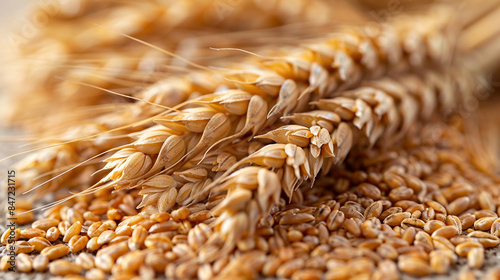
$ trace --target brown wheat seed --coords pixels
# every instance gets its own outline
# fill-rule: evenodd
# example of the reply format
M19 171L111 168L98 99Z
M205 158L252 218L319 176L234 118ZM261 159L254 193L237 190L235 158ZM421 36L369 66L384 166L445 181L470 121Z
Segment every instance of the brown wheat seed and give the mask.
M154 278L156 273L172 278L218 277L222 279L234 278L255 278L260 274L297 279L318 279L324 274L326 279L359 278L391 279L399 276L398 270L417 276L446 272L456 261L454 253L467 258L471 267L482 267L485 248L496 246L500 241L493 229L498 215L494 212L497 195L488 196L488 189L496 187L495 180L477 168L468 158L464 137L452 124L422 126L421 119L429 120L434 113L448 110L469 85L451 83L445 77L462 77L455 72L400 75L415 66L426 65L427 56L435 60L439 56L433 47L433 36L439 37L440 20L433 21L412 33L413 20L388 28L383 35L371 37L355 31L300 50L298 57L262 58L257 72L246 69L226 75L238 89L202 92L185 104L190 106L158 117L158 125L129 137L137 140L119 148L106 162L104 169L110 171L100 183L112 183L120 192L111 193L103 187L93 194L97 200L76 197L74 205L61 207L33 224L33 228L46 232L47 242L57 242L60 234L67 245L49 246L40 235L17 243L17 252L41 250L40 264L81 250L98 251L88 277L99 279L107 276ZM50 264L50 273L78 278L79 267L58 259ZM85 270L91 268L91 260L82 252L77 260ZM396 79L381 78L386 69L394 69ZM370 72L376 79L355 88ZM261 134L248 143L242 136ZM392 38L394 42L387 48L383 42ZM471 230L467 236L462 235L462 228ZM400 145L389 140L393 138L403 141ZM215 155L217 148L226 156ZM482 189L478 196L473 188ZM379 63L383 70L375 71ZM2 257L2 269L7 266Z
M67 255L69 251L69 247L63 244L59 244L57 245L51 246L44 248L41 252L41 254L46 256L49 260L54 260L63 257Z

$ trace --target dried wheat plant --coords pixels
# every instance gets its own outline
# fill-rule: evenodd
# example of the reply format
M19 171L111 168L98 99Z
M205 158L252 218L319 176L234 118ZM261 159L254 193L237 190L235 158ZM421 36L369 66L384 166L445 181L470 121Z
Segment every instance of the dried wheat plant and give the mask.
M0 239L4 246L13 238L17 272L45 272L71 279L152 279L160 275L176 279L251 279L262 277L301 279L399 279L402 273L418 276L450 273L459 258L466 258L470 269L482 268L486 249L500 244L500 181L494 141L485 141L490 129L475 130L473 117L465 118L460 109L489 87L483 82L499 54L494 30L476 36L474 31L497 13L499 2L473 8L470 2L421 5L422 13L404 13L374 28L367 29L368 12L355 4L338 1L237 1L220 15L221 1L182 1L108 2L80 1L81 8L55 14L31 44L22 45L16 59L21 67L11 73L10 88L23 102L33 89L40 93L31 102L43 102L51 117L32 119L38 112L29 102L13 106L10 112L33 136L38 147L18 165L17 191L26 195L18 204L18 223L32 226L5 232ZM39 207L31 201L53 191L52 202ZM8 270L12 266L6 253L0 260L0 270ZM458 277L469 279L475 275L472 270L463 270ZM493 280L500 272L492 269L486 276ZM35 219L34 210L44 209L43 216ZM489 60L477 59L478 53L489 55ZM19 87L29 79L31 88ZM77 256L71 260L66 257L70 252ZM55 63L46 67L46 59ZM98 27L84 28L98 22Z

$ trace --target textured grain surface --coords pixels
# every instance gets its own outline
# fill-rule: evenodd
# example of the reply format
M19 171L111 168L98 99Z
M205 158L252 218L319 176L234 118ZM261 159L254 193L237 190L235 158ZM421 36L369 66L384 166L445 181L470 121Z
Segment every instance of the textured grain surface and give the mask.
M483 276L489 268L497 266L500 261L499 249L486 249L485 252L485 261L483 269L478 271L474 271L475 275L479 277ZM427 278L429 279L454 279L459 276L457 275L461 272L465 273L465 265L467 261L466 259L460 259L458 263L451 268L450 275L442 276L436 275ZM24 279L43 279L48 275L41 273L26 275L18 275L10 273L2 273L6 278L4 279L20 279L21 277ZM492 102L486 106L486 112L489 107L493 110L488 110L494 113L496 104L500 104L500 103L496 102ZM419 279L407 275L402 278L404 279ZM72 259L75 257L70 254L68 258ZM157 215L159 220L160 221L163 219ZM9 153L13 150L9 149Z

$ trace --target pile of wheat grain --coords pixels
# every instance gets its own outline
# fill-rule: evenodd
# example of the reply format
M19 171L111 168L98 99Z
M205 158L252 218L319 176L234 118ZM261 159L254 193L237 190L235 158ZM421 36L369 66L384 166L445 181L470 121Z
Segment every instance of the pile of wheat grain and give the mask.
M500 194L497 164L480 133L471 133L470 120L464 120L459 109L485 89L480 79L489 73L482 63L471 65L459 46L473 17L457 17L457 10L449 4L429 6L423 14L398 17L368 32L362 25L329 26L321 37L309 40L293 38L302 44L277 47L254 42L260 52L244 57L218 57L217 68L203 66L169 53L192 68L174 73L155 76L158 82L142 81L146 88L135 92L137 65L116 66L124 72L104 77L104 85L85 79L66 101L83 95L84 103L70 106L94 105L73 112L53 107L58 119L41 134L49 146L30 155L19 164L17 190L40 196L54 190L54 202L44 206L49 209L29 227L3 233L1 243L7 245L10 236L15 236L16 270L20 272L45 271L72 279L103 279L110 275L115 279L151 279L155 277L214 279L272 277L303 279L398 279L401 272L417 276L448 273L460 258L467 258L468 267L475 269L483 267L485 249L500 244ZM194 31L207 26L207 22L191 22L206 14L207 5L189 13L172 3L158 8L159 2L149 1L158 17L120 32L132 33L134 38L117 33L112 36L81 33L97 40L79 52L91 52L95 46L122 55L135 48L139 37L152 43L163 42L157 31L168 27L174 38L184 24ZM254 12L264 3L250 1L228 12L233 20L252 13L259 18L242 26L226 25L237 30L254 26L269 27L289 23L290 10L300 19L311 17L301 0L294 5L268 4L267 13ZM55 17L63 29L73 30L79 21L86 22L103 16L101 8L89 1L88 14L74 15L70 23ZM37 88L48 87L44 98L54 98L61 83L49 82L54 77L48 72L42 73L46 82L34 83ZM34 220L31 203L18 203L18 221L26 225ZM135 16L126 2L107 5L105 14ZM134 98L132 102L111 103L101 91ZM337 4L326 1L310 8L334 12ZM0 259L0 269L9 270L8 254ZM168 17L170 8L183 16L178 22ZM69 44L80 44L81 37L68 35ZM365 13L349 6L345 9L362 18ZM459 277L474 278L472 270L464 270ZM325 17L313 17L316 26L324 25ZM242 38L251 39L257 31L244 32ZM76 63L76 70L95 72ZM113 64L113 59L102 52L105 61ZM110 16L107 21L126 28ZM492 279L500 272L493 269L488 277ZM137 52L143 56L147 50L143 45ZM59 56L67 51L54 49ZM82 190L71 196L69 190Z

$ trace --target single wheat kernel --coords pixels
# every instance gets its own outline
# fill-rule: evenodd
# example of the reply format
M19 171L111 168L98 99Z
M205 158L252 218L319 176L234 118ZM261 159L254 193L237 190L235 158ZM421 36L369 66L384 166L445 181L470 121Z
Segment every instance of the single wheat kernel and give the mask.
M106 274L103 270L96 268L92 268L85 273L85 277L88 279L103 280L107 279L106 278Z
M103 223L99 221L94 223L88 228L87 233L88 237L92 238L97 237L99 237L101 233L107 230L108 230L109 226L107 224L103 224Z
M477 269L481 269L484 263L484 249L482 248L471 248L467 254L467 263L469 267Z
M129 236L117 236L111 240L108 244L114 244L122 242L128 242Z
M0 260L0 269L1 271L5 271L9 270L12 266L12 264L10 262L10 256L6 255L4 255Z
M57 226L57 227L59 230L60 234L64 236L66 232L72 225L69 221L65 220L63 221L61 221Z
M427 262L421 259L412 257L400 257L398 260L398 266L400 270L404 272L413 276L416 276L421 277L426 276L432 273L432 272L431 268Z
M472 270L468 269L464 269L460 271L458 275L458 280L476 280L476 278Z
M34 221L34 216L33 212L27 212L21 213L25 210L30 210L31 208L26 209L21 208L17 208L17 209L16 213L14 217L16 218L16 223L22 225L30 223ZM17 202L16 203L17 205Z
M85 270L89 270L93 268L94 268L94 257L90 254L83 252L78 255L75 260L75 263L81 267Z
M462 227L464 230L469 228L473 226L476 220L476 217L473 215L469 213L467 213L460 216L459 217L459 218L462 224Z
M478 248L482 249L483 247L480 243L472 241L467 241L463 243L457 245L455 249L456 254L461 257L467 257L467 256L469 252L472 248Z
M59 237L60 236L60 232L58 228L56 227L52 227L48 229L46 233L46 239L51 242L52 242L56 241Z
M478 241L485 248L489 248L497 246L500 242L500 238L497 237L489 233L480 231L474 231L466 235L471 238L472 238L472 240Z
M103 245L110 242L112 239L116 237L116 233L114 231L110 230L107 230L105 231L99 235L97 242L99 245Z
M432 251L430 254L430 264L433 271L438 274L444 274L448 273L451 263L451 261L446 254L441 251L437 250L439 251Z
M469 207L470 201L469 197L465 196L464 197L458 198L456 199L448 205L448 213L452 215L458 215L462 213Z
M98 237L93 237L88 241L87 246L86 246L89 251L96 251L102 246L96 241L98 241Z
M77 221L67 229L65 233L63 238L63 242L69 242L72 237L80 234L82 227L82 225L80 221Z
M413 218L406 218L401 222L401 226L404 229L411 226L411 227L415 227L423 229L425 225L425 222L419 219Z
M474 222L474 228L477 230L484 231L491 230L492 225L497 218L498 217L482 217L484 218L480 218Z
M89 241L87 236L84 236L76 235L72 237L68 243L68 246L71 252L74 253L78 252L84 249Z
M40 237L34 237L29 240L28 241L29 244L34 246L34 250L41 252L43 249L52 245L46 238Z
M107 225L109 230L115 230L117 226L117 223L113 220L108 220L103 223L103 224Z
M35 246L31 245L29 242L25 241L16 241L14 246L15 248L15 252L16 254L25 253L31 253L34 249L35 251Z
M33 268L33 266L32 262L30 258L27 254L22 253L16 256L16 270L20 272L27 273L31 272Z
M432 235L435 231L441 228L446 226L446 224L440 221L436 220L431 220L425 223L423 230Z
M107 246L97 252L97 256L104 255L110 256L113 260L115 260L129 251L128 247L126 242L120 242L122 243L118 243Z
M56 245L44 248L41 252L41 254L46 256L49 260L54 260L63 257L67 255L69 251L69 247L63 244L59 244L57 245Z
M145 220L145 217L141 215L136 215L129 217L125 219L121 222L120 222L118 226L128 225L128 226L132 227ZM158 214L157 212L156 214Z
M143 245L145 240L148 235L148 231L143 227L142 226L138 226L133 230L131 238L128 241L128 245L131 251L132 250L139 250Z
M148 248L154 249L157 248L162 250L165 251L172 249L173 244L171 240L166 236L160 234L162 233L158 234L148 235L144 241L144 245ZM175 247L173 248L177 248L179 247Z
M406 212L402 212L400 213L395 213L390 215L384 219L383 223L388 225L391 226L395 226L399 225L404 221L402 220L409 219L411 216L411 214Z
M12 234L12 230L9 228L2 234L1 239L1 244L6 245L10 242L8 241L11 240L18 241L21 236L21 230L18 228L15 229L14 234Z
M174 221L178 221L186 219L191 213L189 209L186 207L182 207L176 210L172 211L171 216L171 217Z
M72 274L80 274L81 270L81 268L77 265L71 263L71 262L64 260L57 260L55 261L50 263L49 268L50 273L54 275L63 276L69 275Z
M110 220L120 220L123 216L123 215L119 209L114 208L110 208L107 212L107 218Z
M177 230L180 226L180 224L171 220L164 222L155 224L150 227L149 231L150 233L154 233L170 231Z
M107 273L111 272L112 267L113 268L114 262L113 258L110 255L104 254L100 256L98 256L96 257L95 262L96 267L103 271Z
M494 211L488 210L477 210L479 211L474 211L473 214L477 219L483 218L487 217L498 218L498 214Z
M119 236L131 236L133 232L132 228L131 227L127 225L122 225L124 226L118 226L115 230L116 235Z
M161 222L167 221L169 220L171 216L170 213L164 212L162 213L156 213L150 216L150 219L156 222L162 223Z
M26 239L29 239L35 237L41 237L45 238L46 236L46 232L40 229L33 228L29 228L27 229L21 230L21 236Z
M458 234L457 229L455 226L445 226L436 230L432 233L432 237L439 236L449 239L454 236Z
M42 229L40 230L46 231L50 228L53 227L58 226L58 225L60 221L56 219L48 218L40 220L33 222L32 227L38 229Z
M100 221L100 216L91 211L87 211L83 213L83 218L87 221L95 222Z

